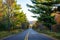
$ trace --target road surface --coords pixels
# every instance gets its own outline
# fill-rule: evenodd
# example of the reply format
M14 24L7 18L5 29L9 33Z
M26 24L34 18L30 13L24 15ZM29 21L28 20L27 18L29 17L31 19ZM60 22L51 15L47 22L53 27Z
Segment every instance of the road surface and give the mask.
M39 33L30 28L30 29L25 30L24 32L20 33L17 35L12 36L4 39L2 40L56 40L52 38L45 35Z

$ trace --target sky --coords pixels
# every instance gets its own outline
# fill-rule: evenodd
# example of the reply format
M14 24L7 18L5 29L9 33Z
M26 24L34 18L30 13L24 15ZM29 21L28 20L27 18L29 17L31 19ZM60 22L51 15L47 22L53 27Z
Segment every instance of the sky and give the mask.
M17 4L20 4L24 13L26 14L28 21L36 21L38 19L31 17L31 16L35 15L31 12L27 10L30 8L25 5L28 4L32 5L31 1L29 0L17 0Z

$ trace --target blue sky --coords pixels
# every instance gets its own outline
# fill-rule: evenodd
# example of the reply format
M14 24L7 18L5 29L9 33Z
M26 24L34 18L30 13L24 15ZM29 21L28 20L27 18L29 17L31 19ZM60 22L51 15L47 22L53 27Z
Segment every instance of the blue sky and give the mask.
M31 1L29 0L17 0L17 3L21 5L23 12L26 13L27 19L30 21L35 21L36 19L30 16L34 15L34 14L28 11L28 7L25 5L28 4L32 5Z

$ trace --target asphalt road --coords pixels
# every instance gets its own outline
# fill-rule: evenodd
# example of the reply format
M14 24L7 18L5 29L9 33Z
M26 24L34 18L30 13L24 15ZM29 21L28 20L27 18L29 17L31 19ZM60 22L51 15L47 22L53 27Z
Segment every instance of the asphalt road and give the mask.
M3 39L4 40L56 40L52 38L45 35L41 34L37 32L32 29L28 29L24 31L25 32L20 33L17 35L11 36L7 38Z

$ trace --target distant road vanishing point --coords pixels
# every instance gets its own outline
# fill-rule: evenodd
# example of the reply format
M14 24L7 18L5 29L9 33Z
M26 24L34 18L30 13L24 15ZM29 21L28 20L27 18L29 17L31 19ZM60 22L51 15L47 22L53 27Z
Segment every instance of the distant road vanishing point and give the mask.
M55 40L55 39L47 36L39 33L30 28L28 29L23 32L13 36L8 37L2 40Z

